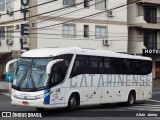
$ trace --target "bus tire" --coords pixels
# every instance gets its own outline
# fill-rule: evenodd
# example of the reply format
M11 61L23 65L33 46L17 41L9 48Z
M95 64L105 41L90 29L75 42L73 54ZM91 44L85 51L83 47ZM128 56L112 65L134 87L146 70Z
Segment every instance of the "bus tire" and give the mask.
M135 92L136 91L131 91L128 96L127 106L128 105L130 106L134 104L136 99Z
M76 95L74 94L72 94L69 99L68 103L68 107L67 107L69 111L75 111L75 110L77 106L77 102Z

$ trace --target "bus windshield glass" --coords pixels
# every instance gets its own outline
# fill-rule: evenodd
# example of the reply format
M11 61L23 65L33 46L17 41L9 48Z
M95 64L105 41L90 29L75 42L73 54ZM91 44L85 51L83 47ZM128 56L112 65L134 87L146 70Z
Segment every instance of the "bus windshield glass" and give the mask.
M12 86L14 89L26 91L35 91L46 88L47 86L47 88L52 85L53 86L57 85L58 84L63 81L67 72L72 56L73 55L67 54L63 55L61 55L50 58L19 58L17 66L17 68L14 75L13 86ZM57 63L52 66L51 72L49 76L46 73L46 68L49 62L50 62L58 59L63 59L63 62Z
M24 89L30 88L37 89L35 88L40 88L46 86L48 81L47 82L46 68L48 63L53 60L53 58L39 59L32 59L24 58L20 58L18 62L17 68L15 74L13 84L13 86Z

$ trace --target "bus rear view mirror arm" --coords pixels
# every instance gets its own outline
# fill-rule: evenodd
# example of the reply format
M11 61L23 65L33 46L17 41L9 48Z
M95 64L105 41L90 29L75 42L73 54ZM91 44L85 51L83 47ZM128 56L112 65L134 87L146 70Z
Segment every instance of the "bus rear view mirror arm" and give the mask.
M9 61L6 65L6 73L9 73L9 68L11 64L17 62L19 60L17 59Z
M51 71L52 66L57 63L60 62L64 61L62 60L64 59L56 59L58 60L54 60L50 62L49 62L46 68L46 74L49 75Z

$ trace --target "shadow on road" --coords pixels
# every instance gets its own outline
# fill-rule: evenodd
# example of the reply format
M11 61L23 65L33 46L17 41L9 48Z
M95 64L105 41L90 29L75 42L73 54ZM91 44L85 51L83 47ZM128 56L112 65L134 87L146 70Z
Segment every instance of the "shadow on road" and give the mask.
M68 111L68 109L63 109L65 108L59 109L48 109L42 112L41 112L43 116L52 117L100 117L104 116L108 117L113 116L122 116L122 114L126 115L126 111L122 111L122 109L116 109L115 111L115 108L126 107L128 106L124 103L117 103L115 104L103 104L96 106L91 106L79 107L73 112ZM134 105L134 106L144 104L144 102L140 102L135 104ZM128 113L127 113L128 115L130 114Z

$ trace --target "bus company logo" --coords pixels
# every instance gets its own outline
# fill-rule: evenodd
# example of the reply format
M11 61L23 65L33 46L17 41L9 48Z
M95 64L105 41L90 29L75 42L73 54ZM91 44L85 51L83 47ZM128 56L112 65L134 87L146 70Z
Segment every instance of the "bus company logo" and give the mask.
M83 74L84 75L77 76L73 78L71 78L70 83L70 87L112 87L129 86L152 86L152 80L150 78L152 77L149 75L97 75L91 74L87 75Z
M12 117L11 114L12 116L11 112L2 112L2 117L4 118L8 118Z
M41 118L42 116L42 114L40 113L26 113L12 112L2 112L2 118Z

